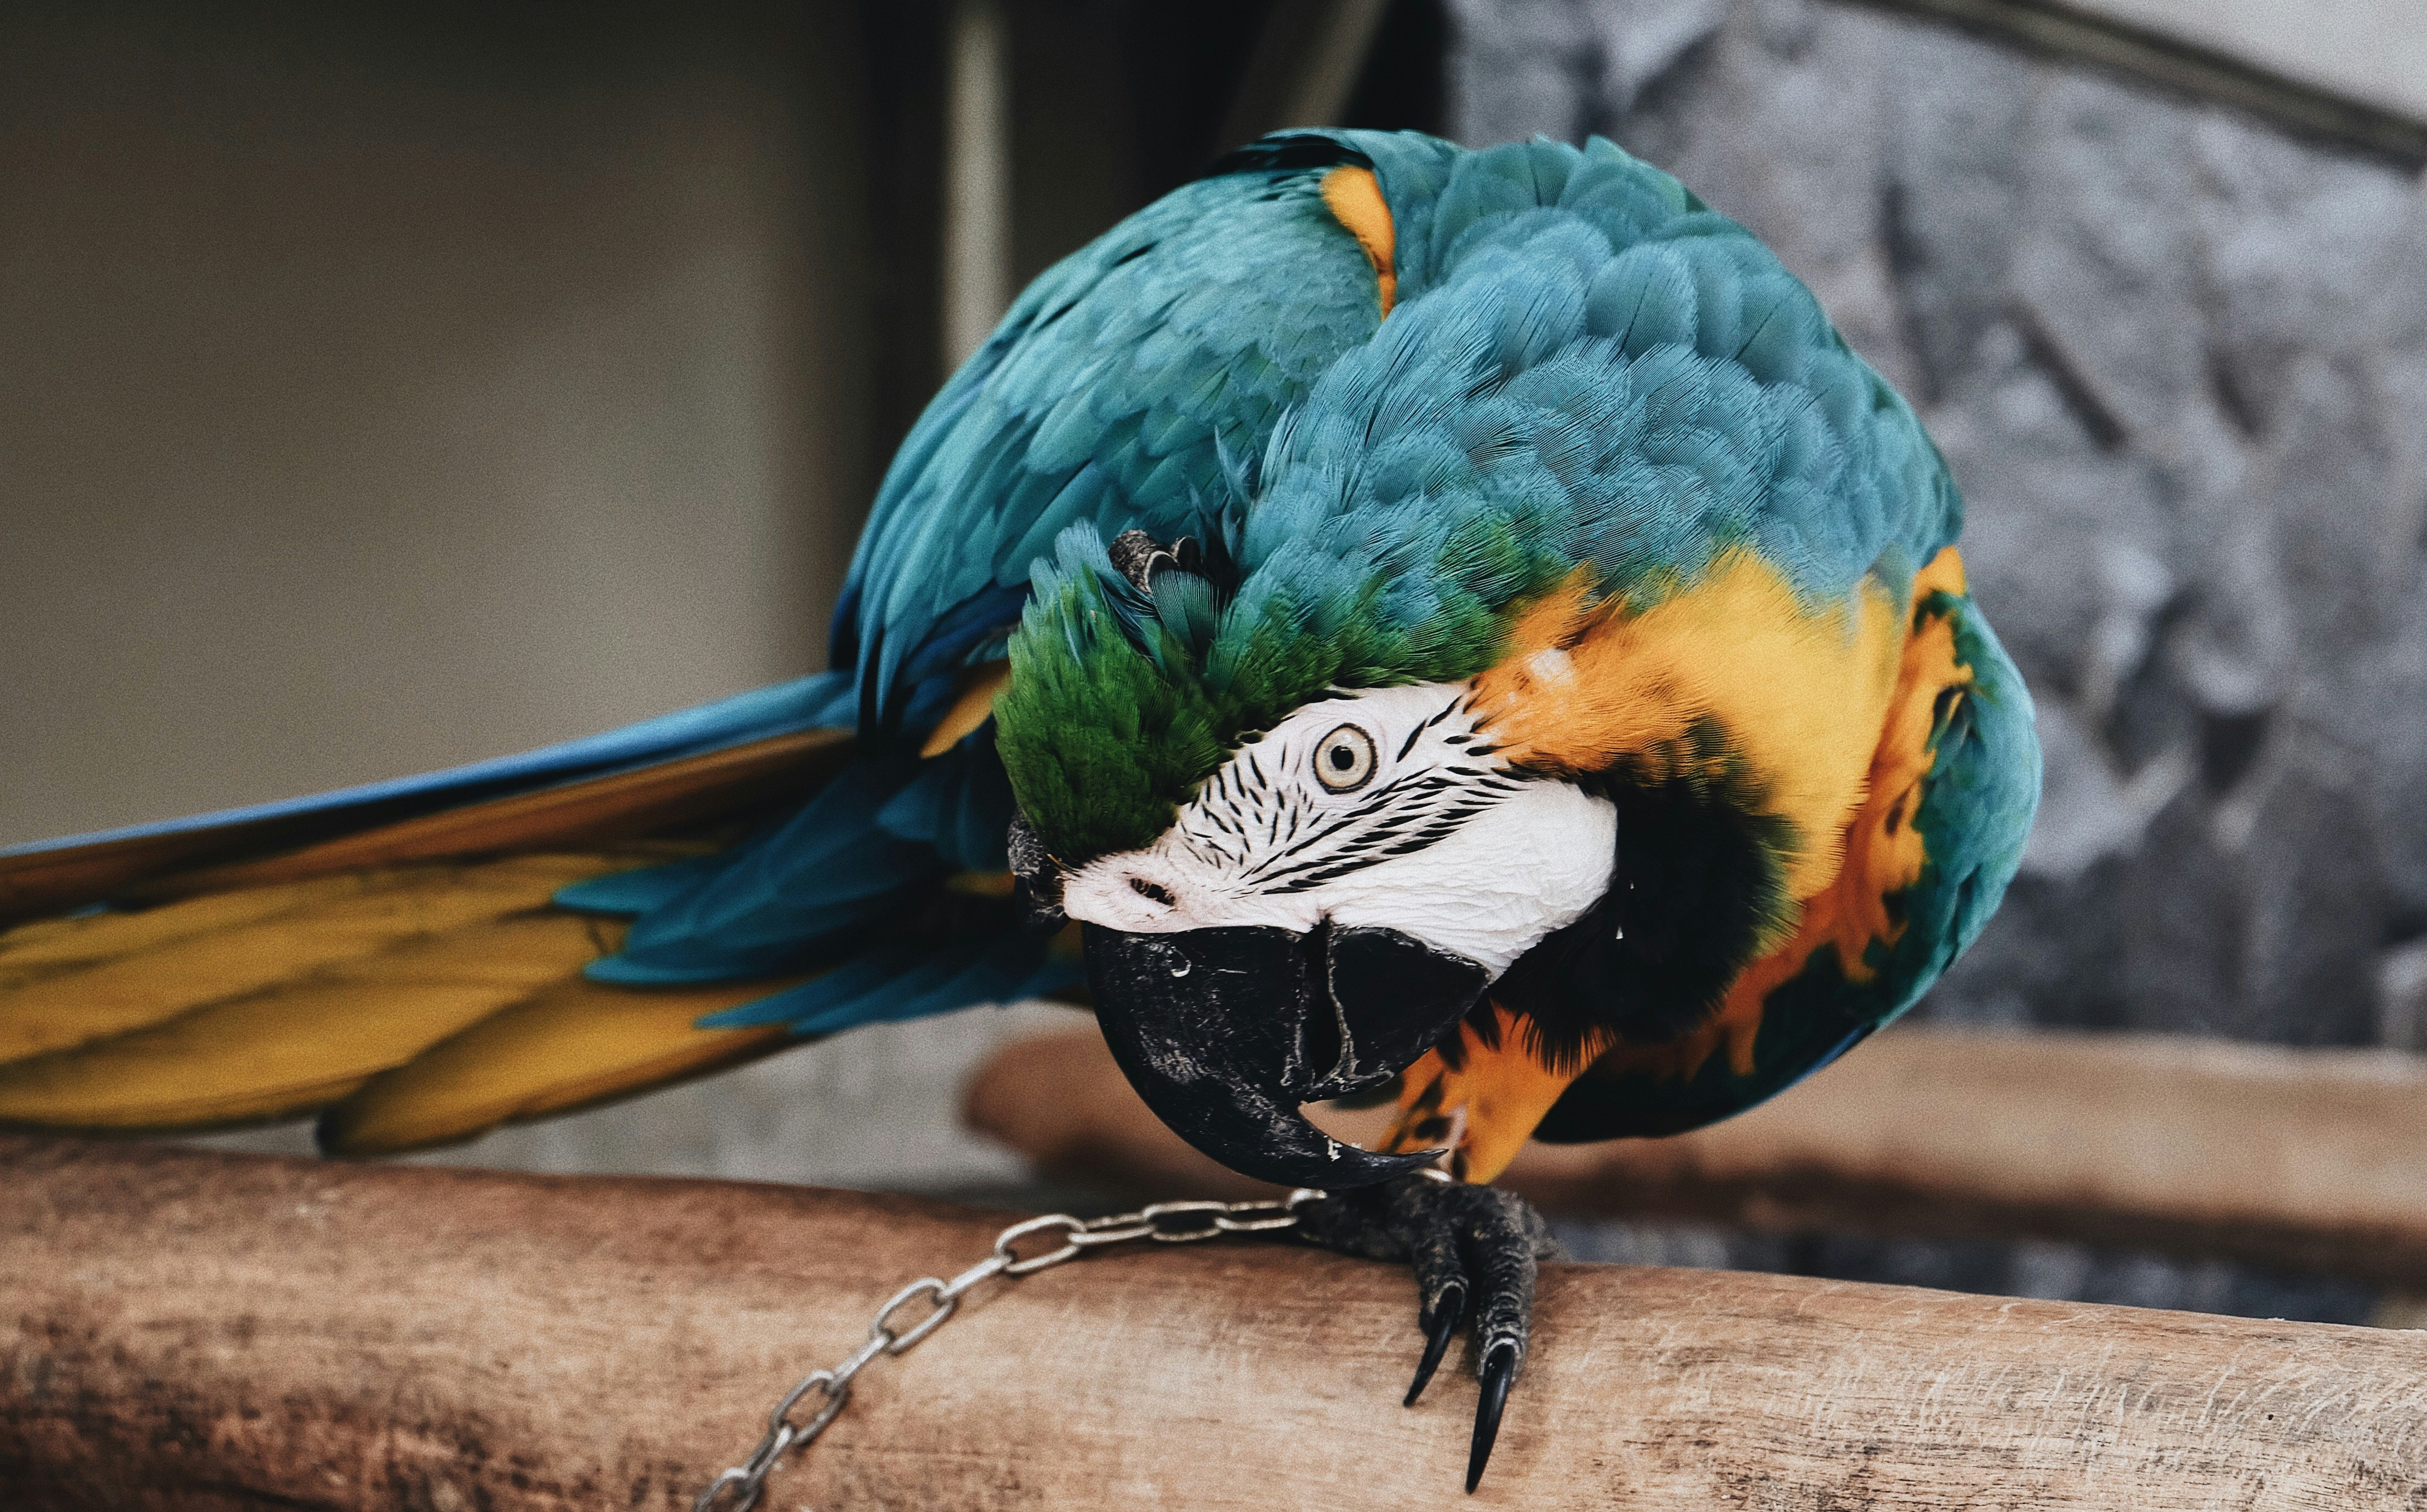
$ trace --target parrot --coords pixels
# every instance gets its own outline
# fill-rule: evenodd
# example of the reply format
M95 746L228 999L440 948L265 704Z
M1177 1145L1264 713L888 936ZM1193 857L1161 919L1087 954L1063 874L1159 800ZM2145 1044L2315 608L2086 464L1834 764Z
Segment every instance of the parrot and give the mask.
M324 1152L363 1157L434 1146L704 1074L857 1026L1042 996L1086 1003L1144 1103L1197 1149L1248 1177L1309 1190L1299 1237L1410 1271L1421 1346L1410 1406L1458 1336L1472 1337L1477 1397L1465 1486L1479 1483L1529 1343L1538 1262L1556 1252L1540 1214L1492 1183L1523 1144L1668 1136L1718 1121L1790 1088L1907 1010L1981 931L2016 870L2041 787L2030 696L1965 583L1959 490L1912 406L1840 337L1811 293L1755 236L1606 139L1463 148L1426 134L1292 130L1251 142L1039 275L922 413L882 479L832 619L831 670L532 753L324 794L0 851L0 1126L131 1134L312 1117ZM1357 1096L1396 1101L1390 1133L1369 1150L1327 1136L1303 1109Z

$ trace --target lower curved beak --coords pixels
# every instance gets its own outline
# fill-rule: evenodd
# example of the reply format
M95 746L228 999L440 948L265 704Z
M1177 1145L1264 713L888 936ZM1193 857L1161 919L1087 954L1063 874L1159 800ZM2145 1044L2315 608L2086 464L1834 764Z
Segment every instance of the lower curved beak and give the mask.
M1169 934L1128 933L1087 923L1082 936L1099 1019L1117 1063L1147 1104L1194 1146L1236 1171L1266 1181L1335 1189L1365 1185L1430 1162L1440 1151L1384 1156L1337 1143L1303 1117L1299 1105L1378 1085L1412 1063L1453 1029L1489 984L1483 967L1390 929L1337 928L1326 921L1306 934L1269 927L1213 928Z

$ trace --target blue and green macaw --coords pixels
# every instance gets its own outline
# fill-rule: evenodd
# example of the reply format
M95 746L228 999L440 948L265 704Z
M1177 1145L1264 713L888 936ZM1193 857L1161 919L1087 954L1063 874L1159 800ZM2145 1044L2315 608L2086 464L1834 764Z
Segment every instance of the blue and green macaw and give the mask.
M317 1114L332 1152L394 1151L594 1102L870 1022L1083 989L1138 1093L1184 1137L1244 1173L1334 1194L1308 1211L1318 1242L1414 1263L1426 1345L1415 1390L1470 1319L1483 1382L1470 1489L1523 1356L1540 1222L1487 1185L1523 1142L1670 1134L1727 1117L1805 1077L1907 1008L1979 932L2014 871L2039 786L2028 695L1963 584L1958 493L1912 409L1836 335L1809 292L1750 234L1606 141L1464 150L1422 135L1334 131L1266 138L1043 274L928 408L887 475L835 616L833 672L530 755L396 783L0 854L0 1122L86 1130L184 1127ZM1298 1107L1397 1083L1400 1117L1382 1149L1335 1144Z

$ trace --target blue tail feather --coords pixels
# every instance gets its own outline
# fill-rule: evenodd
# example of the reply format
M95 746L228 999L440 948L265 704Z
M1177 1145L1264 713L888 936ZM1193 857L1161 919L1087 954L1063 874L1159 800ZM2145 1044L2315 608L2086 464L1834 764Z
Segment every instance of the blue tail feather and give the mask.
M630 918L660 908L694 890L720 872L730 860L726 854L699 856L598 877L560 888L552 898L558 905L579 912Z
M902 837L884 828L877 818L906 774L888 765L863 760L846 769L791 819L680 879L692 886L636 919L620 954L593 963L587 972L595 981L634 984L662 984L732 980L784 971L823 954L829 937L882 913L904 890L944 875L951 867L932 845Z
M917 1018L983 1003L1014 1001L1070 987L1079 979L1078 964L1053 955L1048 945L1015 930L946 943L894 941L877 946L812 983L699 1019L702 1028L743 1028L784 1022L796 1035L828 1034L867 1023Z
M981 735L923 764L918 777L888 801L876 816L876 822L897 837L930 844L961 870L987 872L1007 870L1006 834L1015 804L1005 774L988 739Z
M599 778L782 735L850 724L855 693L850 673L839 671L794 679L595 735L513 756L288 800L1 848L6 857L309 816L327 817L337 829L349 816L367 826L569 782Z

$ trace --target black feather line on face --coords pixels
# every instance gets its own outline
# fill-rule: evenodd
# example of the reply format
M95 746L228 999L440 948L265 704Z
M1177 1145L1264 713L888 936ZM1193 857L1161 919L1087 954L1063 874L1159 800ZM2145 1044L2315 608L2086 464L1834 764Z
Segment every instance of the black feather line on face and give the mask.
M1297 785L1278 785L1249 740L1235 758L1218 770L1182 818L1176 838L1197 859L1225 870L1237 870L1236 881L1272 894L1302 892L1372 866L1439 844L1474 818L1535 779L1476 760L1477 752L1464 751L1450 764L1409 772L1364 791L1351 807L1335 813ZM1470 697L1450 699L1409 732L1397 754L1403 760L1425 735L1451 719L1474 717ZM1472 741L1471 728L1444 740Z
M1425 733L1453 716L1465 711L1463 699L1450 701L1440 710L1411 729L1397 755L1397 759L1404 759ZM1444 738L1446 744L1461 744L1472 739L1472 732Z
M1251 868L1242 878L1278 892L1295 892L1446 838L1462 821L1489 805L1462 801L1444 810L1424 801L1445 791L1458 790L1467 786L1439 772L1429 771L1396 778L1367 793L1357 805L1300 836L1294 824L1291 841ZM1342 854L1292 860L1343 834L1350 836ZM1409 844L1401 836L1411 825L1421 825L1422 843Z
M1350 854L1321 870L1306 873L1270 890L1283 893L1302 891L1395 857L1419 852L1453 836L1480 808L1465 808L1445 815L1411 836L1366 853Z

